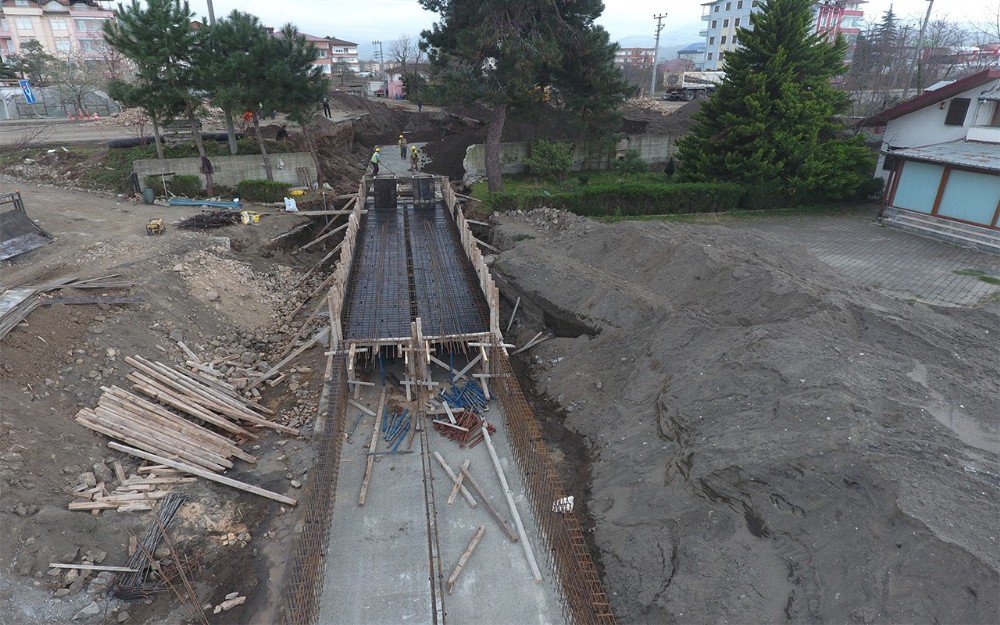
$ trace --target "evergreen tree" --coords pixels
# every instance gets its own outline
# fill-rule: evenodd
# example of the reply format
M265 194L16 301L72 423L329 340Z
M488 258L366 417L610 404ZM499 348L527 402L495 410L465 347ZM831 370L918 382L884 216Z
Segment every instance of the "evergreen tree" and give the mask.
M435 72L435 86L446 99L480 104L489 110L486 147L486 163L488 186L491 191L501 191L500 142L508 112L520 112L547 105L561 106L575 112L584 129L592 132L607 131L614 111L630 90L613 61L616 46L610 43L607 32L594 22L603 12L603 2L597 0L419 0L424 8L439 14L440 20L428 31L423 31L421 47L427 51Z
M208 30L210 55L202 57L200 64L210 78L205 84L215 103L231 110L250 111L268 179L273 179L273 172L258 120L263 113L278 112L289 113L307 132L308 120L329 86L320 69L313 64L319 53L292 25L286 25L277 36L271 36L255 16L234 10L229 16Z
M859 136L850 136L845 125L838 118L849 106L847 95L831 86L832 79L845 71L844 56L846 45L842 38L831 44L812 30L811 0L768 0L761 12L751 15L753 30L739 29L740 48L726 54L726 77L696 116L692 133L680 142L681 173L687 180L739 182L787 202L855 197L866 188L875 161Z

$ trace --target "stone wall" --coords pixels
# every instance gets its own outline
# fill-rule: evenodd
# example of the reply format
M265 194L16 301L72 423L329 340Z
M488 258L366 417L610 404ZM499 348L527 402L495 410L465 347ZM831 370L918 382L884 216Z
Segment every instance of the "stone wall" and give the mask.
M642 160L652 165L665 163L676 154L677 149L675 136L644 134L627 136L611 149L596 145L594 146L583 145L574 150L572 170L608 169L610 161L624 154L629 150L636 150ZM528 154L529 144L525 142L513 142L501 144L501 166L503 174L513 174L525 172L524 161ZM465 171L465 181L469 182L485 178L485 144L473 144L467 148L463 164Z
M234 187L244 179L267 179L262 155L256 155L216 156L210 157L214 170L214 183ZM150 159L140 159L133 162L133 170L138 176L141 186L147 176L168 173L200 176L204 188L204 176L200 173L201 165L200 158ZM309 153L281 153L269 155L275 181L287 182L296 185L300 184L295 169L302 166L308 169L311 182L316 180L315 163Z

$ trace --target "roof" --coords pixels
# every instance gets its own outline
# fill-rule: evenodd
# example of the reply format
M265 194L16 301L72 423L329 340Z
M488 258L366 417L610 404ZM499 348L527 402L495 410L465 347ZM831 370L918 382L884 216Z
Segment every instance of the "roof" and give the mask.
M328 36L324 38L329 41L332 45L341 46L357 46L357 43L344 40L333 37Z
M1000 79L1000 69L987 69L932 91L928 91L888 109L865 119L860 122L860 126L881 126L892 120L958 95L966 91Z
M927 162L962 166L994 172L1000 174L1000 160L997 156L1000 146L995 143L961 140L920 147L894 150L890 153L896 157Z
M706 44L704 41L700 41L689 44L680 50L679 49L678 54L683 54L702 53L706 51Z

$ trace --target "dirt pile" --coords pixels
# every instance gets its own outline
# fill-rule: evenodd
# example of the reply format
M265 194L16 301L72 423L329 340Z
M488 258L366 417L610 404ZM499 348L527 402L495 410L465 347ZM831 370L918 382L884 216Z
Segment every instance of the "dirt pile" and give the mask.
M500 216L493 242L506 249L493 263L502 287L559 336L528 351L534 385L564 408L564 426L582 435L591 452L593 537L609 594L621 622L989 622L1000 607L1000 479L997 475L1000 348L997 315L985 311L931 310L852 286L807 253L752 234L714 227L657 223L600 224L550 213ZM519 345L539 329L524 326Z

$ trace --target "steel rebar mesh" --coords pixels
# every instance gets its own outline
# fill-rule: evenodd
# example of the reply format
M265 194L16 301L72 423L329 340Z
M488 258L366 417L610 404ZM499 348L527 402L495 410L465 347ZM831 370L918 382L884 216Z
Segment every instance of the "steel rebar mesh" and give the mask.
M577 625L613 625L615 621L610 604L590 554L578 519L574 513L553 512L553 503L567 495L544 442L532 409L526 400L515 376L508 357L495 343L491 353L491 392L501 405L513 454L523 475L527 499L530 503L545 547L544 552L550 566L558 575L563 591L563 612L567 622Z
M316 457L301 499L303 507L300 530L295 538L290 556L291 560L281 596L280 622L286 625L309 625L316 622L319 610L326 552L329 540L329 530L334 506L348 394L344 359L334 358L325 405L326 420L316 442Z

